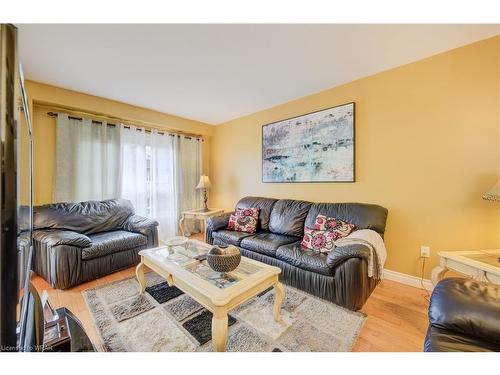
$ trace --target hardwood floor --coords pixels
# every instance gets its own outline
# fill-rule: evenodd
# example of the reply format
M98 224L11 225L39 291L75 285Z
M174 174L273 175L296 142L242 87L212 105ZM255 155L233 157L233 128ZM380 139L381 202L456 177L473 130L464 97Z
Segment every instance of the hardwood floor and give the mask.
M380 352L411 351L418 352L422 351L423 342L427 328L427 310L428 304L425 298L425 291L389 280L383 280L375 290L361 311L368 316L353 350L359 352ZM47 290L51 305L55 308L62 306L69 308L81 321L95 346L100 350L103 350L98 335L95 329L90 315L87 309L81 293L83 290L126 278L135 276L135 267L129 268L67 290L57 290L52 288L39 275L33 278L34 284L38 291Z
M428 308L427 293L423 290L388 280L383 280L377 287L361 310L368 316L353 351L363 352L421 352L428 324L427 312Z

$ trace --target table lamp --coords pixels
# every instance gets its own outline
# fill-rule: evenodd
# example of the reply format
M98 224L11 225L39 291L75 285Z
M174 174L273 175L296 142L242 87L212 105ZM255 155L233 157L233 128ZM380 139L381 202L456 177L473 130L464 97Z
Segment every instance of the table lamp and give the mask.
M200 178L198 185L197 184L196 189L202 190L204 206L202 209L202 212L206 212L209 211L207 203L208 201L207 193L207 189L211 188L211 183L208 176L204 175L201 175Z
M483 194L482 198L486 200L493 201L500 201L500 179L499 179L494 186L487 191L487 192Z

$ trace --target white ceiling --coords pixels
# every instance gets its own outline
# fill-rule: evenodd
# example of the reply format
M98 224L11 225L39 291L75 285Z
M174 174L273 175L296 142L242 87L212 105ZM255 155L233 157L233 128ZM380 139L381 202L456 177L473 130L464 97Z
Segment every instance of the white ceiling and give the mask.
M235 25L19 25L19 50L26 77L33 80L213 124L217 124L413 61L500 33L500 25Z

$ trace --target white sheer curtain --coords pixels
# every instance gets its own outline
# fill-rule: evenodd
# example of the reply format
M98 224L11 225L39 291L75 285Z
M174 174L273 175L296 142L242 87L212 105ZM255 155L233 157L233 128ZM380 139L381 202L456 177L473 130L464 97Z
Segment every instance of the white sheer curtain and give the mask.
M147 161L147 148L150 139L149 135L142 129L131 126L120 125L120 157L119 180L119 196L131 201L137 214L143 216L148 216L148 201L150 189L148 178Z
M174 142L175 136L160 133L153 129L151 136L151 212L150 216L159 222L159 237L164 240L177 234L178 218L178 209L176 199L174 153Z
M201 170L199 141L193 140L178 136L159 132L154 130L146 134L143 129L121 126L120 131L121 151L120 196L131 201L138 214L155 219L159 222L159 237L164 240L179 233L178 228L180 214L183 210L200 208L199 194L195 189ZM195 224L187 224L185 228L189 231L196 230Z
M105 121L95 122L87 118L80 119L70 118L66 113L58 113L56 124L56 162L54 198L55 202L70 202L88 200L99 200L118 197L117 177L119 168L119 129L113 125L108 125Z

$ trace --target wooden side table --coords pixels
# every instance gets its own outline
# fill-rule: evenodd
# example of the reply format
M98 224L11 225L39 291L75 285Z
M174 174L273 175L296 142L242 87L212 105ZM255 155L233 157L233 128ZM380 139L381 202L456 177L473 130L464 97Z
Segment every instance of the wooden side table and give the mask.
M200 220L202 223L202 232L205 232L206 226L206 222L209 218L213 216L217 216L224 213L224 209L213 208L209 208L209 211L203 211L202 209L186 211L182 212L180 221L179 222L179 228L183 237L185 232L183 226L185 220L188 219Z
M440 265L434 268L432 271L431 281L434 286L442 279L448 270L452 270L463 274L470 277L475 280L489 282L500 285L500 249L494 249L492 250L458 251L439 252L438 255L440 258Z

